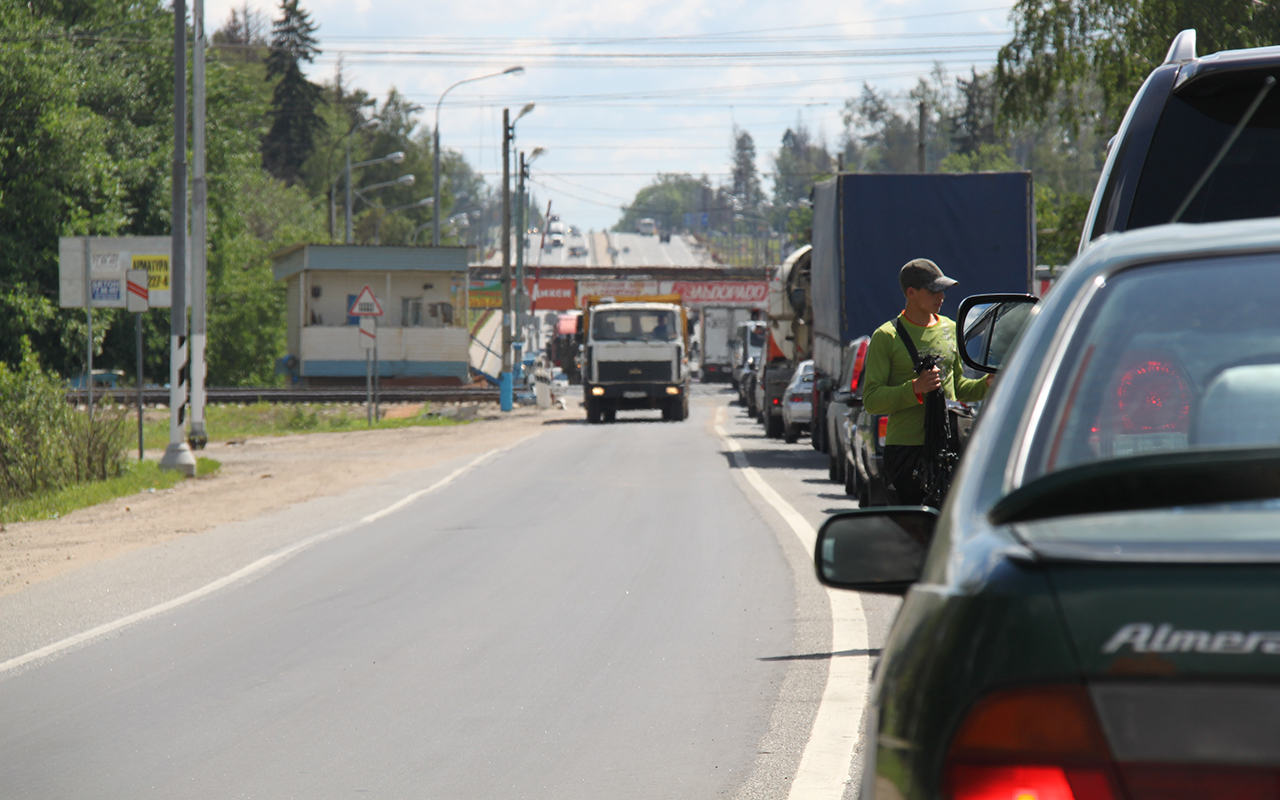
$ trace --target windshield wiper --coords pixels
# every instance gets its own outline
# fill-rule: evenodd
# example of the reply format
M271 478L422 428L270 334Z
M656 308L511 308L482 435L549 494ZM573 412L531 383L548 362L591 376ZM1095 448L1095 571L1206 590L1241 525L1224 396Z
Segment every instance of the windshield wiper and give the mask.
M1256 112L1265 97L1275 84L1276 80L1274 76L1268 76L1252 102L1232 132L1176 211L1170 222L1175 223L1179 221L1198 193L1228 152Z
M994 525L1074 515L1238 502L1280 498L1280 447L1260 448L1187 450L1103 460L1056 471L1022 486L997 502L987 516Z

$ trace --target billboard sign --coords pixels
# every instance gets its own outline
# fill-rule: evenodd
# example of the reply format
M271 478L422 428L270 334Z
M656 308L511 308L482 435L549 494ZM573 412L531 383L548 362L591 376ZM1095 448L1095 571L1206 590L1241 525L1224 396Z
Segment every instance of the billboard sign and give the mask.
M125 308L128 304L127 273L131 270L146 270L148 283L148 304L150 308L169 307L171 279L170 263L172 240L164 235L143 237L90 237L88 292L93 307L108 308ZM61 307L84 308L86 290L85 237L59 237L59 303ZM190 254L188 249L188 271Z

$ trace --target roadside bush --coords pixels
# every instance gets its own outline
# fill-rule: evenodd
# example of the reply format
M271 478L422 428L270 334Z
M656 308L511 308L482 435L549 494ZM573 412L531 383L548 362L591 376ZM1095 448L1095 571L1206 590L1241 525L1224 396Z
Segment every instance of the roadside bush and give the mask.
M65 487L73 483L108 478L119 474L125 455L125 413L121 410L108 410L106 401L93 421L67 404L65 385L59 376L42 371L28 341L23 341L21 361L15 370L0 361L0 502L6 502Z

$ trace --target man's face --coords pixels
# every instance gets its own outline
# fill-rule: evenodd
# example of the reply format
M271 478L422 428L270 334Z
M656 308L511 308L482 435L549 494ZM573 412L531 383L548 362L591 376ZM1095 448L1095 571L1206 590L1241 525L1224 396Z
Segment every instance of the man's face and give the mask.
M907 300L922 310L932 314L938 314L945 299L945 292L933 292L927 289L911 287L907 291Z

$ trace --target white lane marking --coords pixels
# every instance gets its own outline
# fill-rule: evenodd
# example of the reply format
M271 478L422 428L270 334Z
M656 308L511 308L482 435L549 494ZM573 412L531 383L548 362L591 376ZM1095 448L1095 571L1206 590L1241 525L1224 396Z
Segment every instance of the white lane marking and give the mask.
M833 656L829 661L828 678L812 728L788 795L789 800L840 799L848 783L869 684L870 656ZM812 558L817 532L799 512L777 493L748 462L741 447L722 427L725 411L723 407L717 411L714 429L732 453L734 460L748 482L787 523ZM868 650L867 623L859 595L855 592L827 589L832 619L832 654Z
M181 596L66 638L46 646L0 663L0 674L10 671L166 612L206 596L289 557L294 554L321 541L346 533L396 511L417 499L448 484L492 457L539 435L540 431L514 442L489 451L474 459L425 489L419 490L384 508L361 518L358 522L345 524L314 535L261 558L234 572Z

